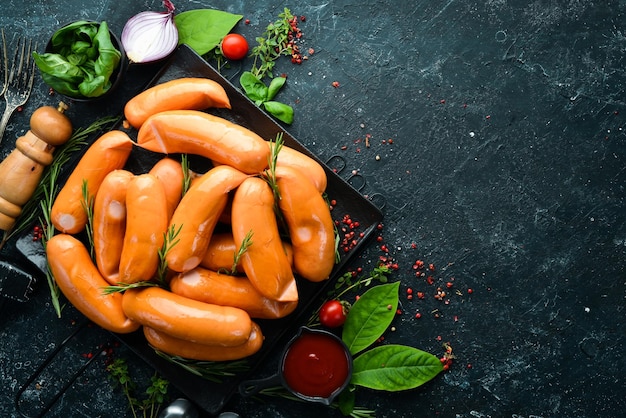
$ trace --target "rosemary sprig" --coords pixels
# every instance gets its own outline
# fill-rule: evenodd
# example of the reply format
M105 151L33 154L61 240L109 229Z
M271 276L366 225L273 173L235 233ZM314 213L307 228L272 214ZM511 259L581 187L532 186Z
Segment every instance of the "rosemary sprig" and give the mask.
M192 179L191 172L189 167L188 154L181 154L181 165L183 173L183 179L182 196L184 196L189 189L191 185Z
M154 281L139 281L132 283L119 283L116 285L109 285L102 288L102 293L105 295L116 293L121 293L127 290L135 288L152 287L159 287L162 285Z
M232 265L230 273L231 275L235 275L237 272L237 267L243 255L252 244L252 240L253 232L251 229L246 235L242 241L241 245L237 251L234 255L233 265Z
M90 250L90 257L94 260L94 249L93 226L93 214L95 197L89 194L88 182L85 178L81 185L82 200L81 204L87 216L87 223L85 228L88 241L88 246Z
M178 236L183 228L181 224L177 229L176 225L171 225L168 229L164 235L164 241L162 247L158 250L159 264L157 274L157 282L161 284L162 287L166 287L166 277L168 268L168 264L166 258L167 254L179 241Z
M155 287L168 288L167 279L167 272L168 270L166 258L167 253L179 242L178 236L182 228L182 224L179 228L172 224L164 234L164 243L158 251L159 264L155 278L155 280L141 281L133 283L119 283L116 285L110 285L103 288L103 294L107 295L112 293L123 292L129 289L147 287Z
M219 362L193 360L167 354L155 349L155 353L166 360L176 365L193 374L213 382L222 383L225 378L249 371L250 365L246 359L233 361Z
M54 236L55 232L55 228L51 221L51 211L54 200L58 191L57 181L61 167L60 165L53 165L47 178L45 183L43 183L42 192L43 197L40 202L40 206L41 216L39 221L42 226L42 244L45 251L48 240ZM48 264L46 271L46 279L50 292L52 305L58 317L60 318L62 309L59 299L61 293Z
M274 140L269 139L271 152L268 158L268 167L265 171L263 177L270 187L274 195L274 210L278 223L282 226L285 231L288 231L282 212L279 208L279 202L281 198L279 189L277 185L276 172L276 168L279 154L284 144L283 133L279 131Z
M280 198L280 193L276 184L276 168L279 154L284 144L283 133L279 132L273 140L269 139L271 152L268 158L268 167L265 171L264 176L266 180L272 189L274 193L276 203Z

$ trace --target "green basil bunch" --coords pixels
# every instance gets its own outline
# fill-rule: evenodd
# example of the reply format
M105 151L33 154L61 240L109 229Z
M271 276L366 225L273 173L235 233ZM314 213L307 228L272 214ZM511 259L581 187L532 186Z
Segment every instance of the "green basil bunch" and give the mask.
M107 23L103 22L99 23L84 21L77 21L60 29L53 34L51 41L51 51L43 54L33 53L35 63L41 72L44 82L61 94L75 98L94 98L105 94L112 86L111 78L115 71L120 65L122 53L113 45Z
M250 71L244 71L240 77L240 83L247 97L254 101L257 106L262 107L273 116L289 125L293 122L294 114L293 108L286 104L273 100L285 83L286 79L280 76L273 78L268 86Z

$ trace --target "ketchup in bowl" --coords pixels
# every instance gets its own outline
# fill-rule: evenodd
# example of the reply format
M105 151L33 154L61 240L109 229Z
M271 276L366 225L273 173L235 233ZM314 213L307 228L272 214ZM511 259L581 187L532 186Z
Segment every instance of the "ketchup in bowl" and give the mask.
M299 336L294 339L288 348L283 358L282 367L283 380L286 386L296 395L305 398L314 398L319 401L330 404L333 398L346 387L350 379L352 366L350 353L340 339L329 332L318 330L313 330L303 327Z
M328 331L301 326L296 335L292 338L283 351L279 369L277 373L266 378L243 381L239 386L239 391L242 396L248 397L258 393L264 389L281 385L294 395L303 400L330 405L334 399L338 395L349 385L352 375L352 358L349 350L340 338Z

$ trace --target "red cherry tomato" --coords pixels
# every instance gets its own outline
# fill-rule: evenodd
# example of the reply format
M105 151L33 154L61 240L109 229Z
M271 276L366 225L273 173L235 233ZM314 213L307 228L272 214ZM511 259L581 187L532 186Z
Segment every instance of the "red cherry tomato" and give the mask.
M249 49L248 42L242 35L234 33L230 33L224 37L221 43L221 51L224 56L228 59L233 60L240 60L246 57Z
M341 302L337 300L331 300L324 303L321 308L319 313L320 323L324 326L331 328L335 328L343 325L346 319L346 312Z

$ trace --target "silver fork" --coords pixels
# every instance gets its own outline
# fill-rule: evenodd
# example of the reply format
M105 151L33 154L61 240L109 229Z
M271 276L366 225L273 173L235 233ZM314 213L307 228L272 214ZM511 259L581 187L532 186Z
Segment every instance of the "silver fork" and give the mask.
M0 143L2 139L9 120L15 110L26 103L30 95L34 83L35 67L34 61L31 57L32 51L32 41L28 41L18 38L16 50L13 56L11 68L8 74L8 78L4 95L6 103L6 107L0 123Z
M2 55L3 67L3 81L2 88L0 91L0 97L3 96L7 88L8 80L8 59L6 41L4 29L3 28L0 30L2 39L2 49L3 57ZM1 135L0 138L1 141Z

